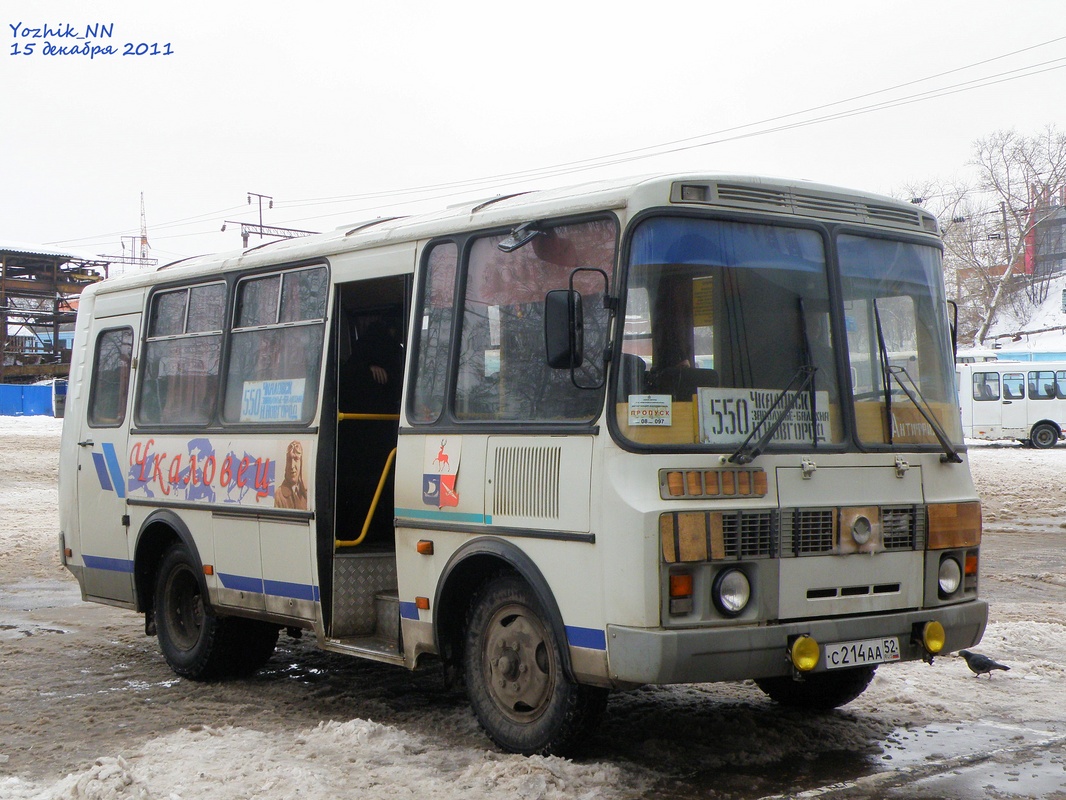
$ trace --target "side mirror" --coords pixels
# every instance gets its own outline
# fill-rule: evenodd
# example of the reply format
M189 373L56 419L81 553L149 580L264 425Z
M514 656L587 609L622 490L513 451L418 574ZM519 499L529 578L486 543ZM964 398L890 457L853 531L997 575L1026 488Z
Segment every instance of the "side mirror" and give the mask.
M574 369L581 366L583 361L584 329L582 298L578 291L571 289L550 290L546 295L544 303L545 345L548 365L555 369Z

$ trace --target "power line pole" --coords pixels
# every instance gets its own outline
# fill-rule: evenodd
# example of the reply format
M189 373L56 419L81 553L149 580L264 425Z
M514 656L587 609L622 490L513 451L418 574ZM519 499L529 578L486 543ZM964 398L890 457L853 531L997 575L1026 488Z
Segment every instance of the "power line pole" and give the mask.
M259 215L259 227L263 228L263 200L265 199L269 201L268 208L273 209L273 197L253 192L248 192L248 204L251 204L253 195L258 199ZM263 233L260 231L260 238L263 238Z

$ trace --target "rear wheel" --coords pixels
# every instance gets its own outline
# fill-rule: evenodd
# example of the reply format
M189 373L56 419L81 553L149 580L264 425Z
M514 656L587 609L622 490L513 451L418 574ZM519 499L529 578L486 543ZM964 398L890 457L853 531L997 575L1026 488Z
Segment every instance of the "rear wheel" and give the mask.
M791 677L779 677L759 679L755 681L759 688L773 700L785 706L810 710L828 710L847 704L862 694L871 681L876 670L875 666L864 667L809 674L798 680Z
M202 593L196 562L185 545L176 543L166 553L161 563L155 594L154 614L158 639L165 659L174 672L181 676L195 680L208 680L219 677L224 673L228 661L225 644L225 620L216 616L209 610Z
M606 706L607 690L575 684L566 676L560 648L547 617L529 586L517 576L507 575L494 579L485 586L472 605L464 645L464 668L469 699L481 726L496 744L507 751L524 754L563 754L572 751L595 725Z
M226 619L226 643L230 652L226 667L228 673L237 677L245 677L254 673L267 662L274 653L280 632L280 626L257 620L238 618Z
M1031 442L1034 447L1040 449L1048 449L1054 447L1059 438L1059 432L1054 426L1048 423L1039 423L1032 428L1031 435Z

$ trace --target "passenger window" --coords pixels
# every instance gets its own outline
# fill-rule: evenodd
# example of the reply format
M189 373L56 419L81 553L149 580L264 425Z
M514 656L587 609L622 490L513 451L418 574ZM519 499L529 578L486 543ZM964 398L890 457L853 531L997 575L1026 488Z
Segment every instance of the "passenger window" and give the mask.
M999 374L994 372L973 373L973 399L979 401L992 401L1000 399L1000 385Z
M316 410L328 282L325 267L314 267L245 279L238 283L224 406L224 419L228 422L264 423L307 423L313 418Z
M129 327L104 331L98 336L93 365L88 413L88 422L91 427L116 427L124 422L127 403L133 340L133 331Z
M1029 391L1029 395L1031 399L1054 399L1056 395L1055 373L1051 371L1034 371L1028 373Z
M227 286L217 283L188 287L156 293L151 300L147 340L145 344L143 374L139 385L137 421L140 425L167 424L204 424L211 419L216 405Z
M1025 396L1024 383L1024 375L1021 373L1005 373L1002 378L1003 392L1004 399L1023 399Z

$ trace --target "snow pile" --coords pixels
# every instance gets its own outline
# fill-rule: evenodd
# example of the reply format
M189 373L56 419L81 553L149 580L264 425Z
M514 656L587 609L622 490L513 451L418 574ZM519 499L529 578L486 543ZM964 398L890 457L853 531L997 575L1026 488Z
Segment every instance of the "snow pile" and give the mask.
M481 750L443 748L418 736L359 718L347 722L328 722L294 735L283 732L263 732L234 727L218 728L196 726L150 741L133 756L100 758L89 768L45 788L11 778L0 782L0 796L14 800L186 800L197 798L221 800L255 797L290 798L321 798L358 797L364 800L428 797L443 800L495 796L535 800L641 798L648 784L634 772L603 763L579 764L560 758L510 756Z

